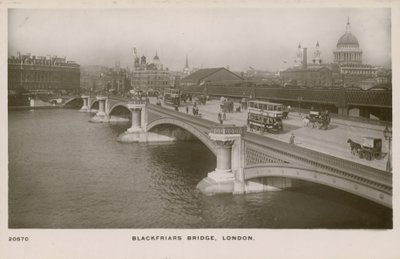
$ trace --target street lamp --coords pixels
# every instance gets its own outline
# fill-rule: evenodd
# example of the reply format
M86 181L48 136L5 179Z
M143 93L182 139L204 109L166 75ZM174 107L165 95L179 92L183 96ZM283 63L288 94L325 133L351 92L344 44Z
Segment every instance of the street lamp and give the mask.
M392 153L391 149L392 133L392 129L387 126L389 125L386 125L386 126L383 133L386 140L388 140L389 146L388 154L388 158L386 167L386 171L388 172L392 172L392 163L391 159Z
M303 99L301 96L297 98L297 99L299 103L299 115L301 115L301 109L300 111L301 106L301 102Z

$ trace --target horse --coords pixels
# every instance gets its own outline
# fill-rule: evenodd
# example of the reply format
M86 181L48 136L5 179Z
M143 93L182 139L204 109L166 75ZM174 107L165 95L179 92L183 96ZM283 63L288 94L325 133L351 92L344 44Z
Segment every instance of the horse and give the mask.
M355 155L361 150L361 146L360 144L355 142L350 139L349 140L348 138L347 143L349 143L351 148L351 152L354 156Z

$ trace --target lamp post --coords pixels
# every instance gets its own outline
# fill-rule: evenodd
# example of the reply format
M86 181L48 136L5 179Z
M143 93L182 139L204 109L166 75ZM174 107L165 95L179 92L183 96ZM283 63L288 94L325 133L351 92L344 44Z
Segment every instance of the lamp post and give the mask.
M301 109L300 111L301 107L301 102L303 99L300 95L297 99L299 103L299 115L301 115Z
M392 172L392 158L391 160L392 154L391 146L392 136L392 129L387 126L389 125L386 125L386 126L383 133L386 140L388 140L389 147L388 154L388 158L386 167L386 171L388 172Z

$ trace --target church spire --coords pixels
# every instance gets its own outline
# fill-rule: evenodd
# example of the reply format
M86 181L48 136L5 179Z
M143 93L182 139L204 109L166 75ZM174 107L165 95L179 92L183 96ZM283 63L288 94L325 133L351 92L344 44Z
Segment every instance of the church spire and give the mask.
M349 20L349 16L348 19L346 26L346 33L350 33L351 28Z
M313 63L316 64L322 64L321 54L319 43L319 41L317 41L315 50L314 54Z
M185 68L189 68L188 61L188 56L186 53L186 59Z

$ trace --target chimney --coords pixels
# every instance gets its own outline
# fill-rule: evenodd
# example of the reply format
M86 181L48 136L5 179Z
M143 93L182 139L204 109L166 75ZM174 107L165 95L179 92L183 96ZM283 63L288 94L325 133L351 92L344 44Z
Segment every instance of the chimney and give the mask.
M302 67L303 69L307 69L307 48L303 48L303 60Z

